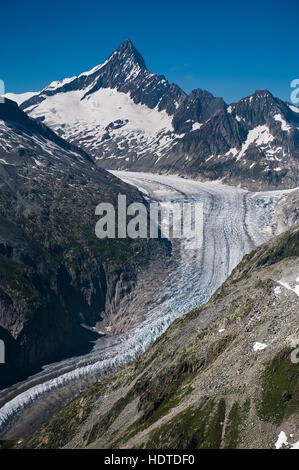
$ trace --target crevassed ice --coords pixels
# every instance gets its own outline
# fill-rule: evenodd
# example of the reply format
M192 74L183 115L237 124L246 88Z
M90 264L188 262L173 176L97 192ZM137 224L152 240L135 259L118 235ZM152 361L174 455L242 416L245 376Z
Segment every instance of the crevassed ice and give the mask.
M89 376L96 375L102 371L122 365L142 354L167 328L177 318L208 300L213 293L249 249L248 236L240 220L244 217L243 195L247 192L215 183L200 183L175 177L125 172L112 172L152 194L160 195L159 199L164 200L170 192L171 197L193 200L205 198L205 206L208 211L208 216L205 222L206 241L203 247L205 261L204 270L192 250L182 250L178 267L164 283L153 306L142 323L123 334L113 338L113 344L105 349L95 348L88 357L77 358L73 370L63 373L65 363L58 364L59 377L50 379L23 392L5 404L0 411L0 425L4 428L14 414L30 405L47 392L58 389L71 382ZM262 233L261 227L268 224L268 214L275 198L261 193L255 193L255 197L252 214L247 221L252 238L255 233L255 243L260 244L270 236ZM229 241L230 248L226 253L218 235L225 233L225 239ZM188 237L180 242L184 246L193 240ZM282 197L284 191L272 193ZM217 257L209 256L216 251ZM258 220L259 230L254 225ZM213 207L213 218L209 212ZM225 263L220 261L223 255Z

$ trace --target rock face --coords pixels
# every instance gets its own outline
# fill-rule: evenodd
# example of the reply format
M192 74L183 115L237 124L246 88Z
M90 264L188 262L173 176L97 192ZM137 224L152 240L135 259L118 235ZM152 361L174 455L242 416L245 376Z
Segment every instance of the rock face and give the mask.
M245 256L229 277L213 296L208 303L175 321L144 355L86 390L55 414L49 422L14 446L18 448L56 448L60 447L178 449L213 448L279 448L281 444L279 438L282 431L287 437L285 446L289 448L298 446L299 386L298 366L291 357L298 339L298 286L299 224Z
M275 97L267 90L257 91L252 95L228 106L221 98L216 98L206 90L195 89L188 95L176 85L168 83L165 77L153 74L147 68L144 60L131 41L126 40L104 63L78 76L54 82L40 92L26 99L28 95L15 97L28 114L44 122L67 140L87 150L100 166L111 169L125 169L182 174L201 179L220 179L231 184L240 184L251 189L262 189L296 187L299 183L299 109Z
M103 319L103 327L113 323L116 316L122 318L122 312L126 310L126 299L131 298L138 285L141 271L151 286L151 273L153 266L160 272L170 253L167 243L160 240L98 239L94 231L96 221L95 208L99 202L110 202L116 204L117 193L127 194L127 202L138 201L143 202L143 197L138 191L96 166L86 153L59 137L44 125L30 118L11 100L0 106L0 338L5 341L6 364L1 364L1 387L27 376L43 364L54 361L71 354L76 354L91 349L91 342L100 336L91 327ZM141 308L118 327L122 331L144 313ZM155 282L150 288L154 291Z
M285 196L277 205L274 212L273 217L273 230L276 235L282 233L292 226L296 224L299 220L299 190L296 190Z

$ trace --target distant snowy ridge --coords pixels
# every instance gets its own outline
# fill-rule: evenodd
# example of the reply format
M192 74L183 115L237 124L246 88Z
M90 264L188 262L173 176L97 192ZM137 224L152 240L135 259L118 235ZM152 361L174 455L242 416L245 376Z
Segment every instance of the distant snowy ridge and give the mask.
M19 94L11 93L7 93L3 95L4 97L16 102L19 106L25 101L26 101L39 93L40 92L27 92Z

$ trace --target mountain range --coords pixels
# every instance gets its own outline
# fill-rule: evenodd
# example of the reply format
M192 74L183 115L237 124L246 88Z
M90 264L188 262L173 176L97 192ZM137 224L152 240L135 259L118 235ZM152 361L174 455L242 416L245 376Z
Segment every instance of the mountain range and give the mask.
M196 89L187 95L177 84L170 84L163 75L156 75L148 70L144 60L130 40L126 40L109 57L105 62L78 76L55 81L39 92L19 95L8 94L7 96L17 101L22 109L31 116L45 123L63 138L87 151L98 165L107 169L122 169L177 174L203 180L220 180L229 184L240 185L251 190L298 187L299 180L299 108L276 97L266 90L259 90L235 103L228 104L205 90Z

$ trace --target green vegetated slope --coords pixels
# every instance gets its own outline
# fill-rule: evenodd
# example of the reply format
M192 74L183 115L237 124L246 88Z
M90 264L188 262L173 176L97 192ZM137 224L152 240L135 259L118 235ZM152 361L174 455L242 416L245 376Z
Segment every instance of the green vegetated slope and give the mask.
M291 361L290 355L299 336L298 321L298 295L293 291L298 273L299 239L299 224L260 247L245 257L222 286L205 305L176 320L148 351L137 360L114 372L111 376L87 389L53 416L51 420L37 431L25 438L17 447L41 448L69 447L74 448L181 448L185 449L206 448L274 448L280 430L292 435L290 445L299 439L298 431L299 401L299 366ZM256 342L264 345L262 349L256 349ZM290 288L283 287L278 281L285 282Z

